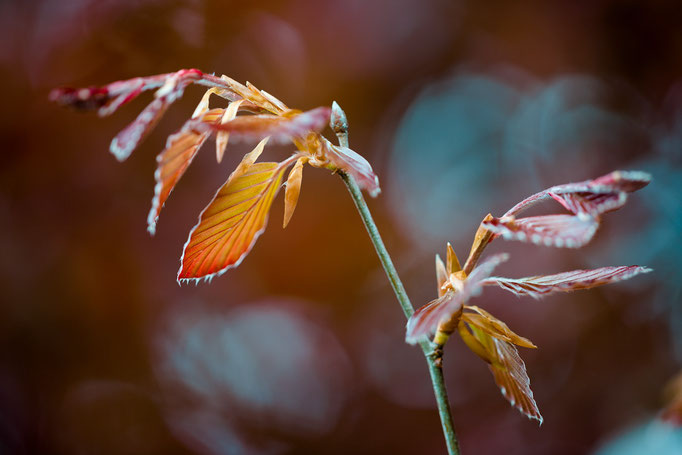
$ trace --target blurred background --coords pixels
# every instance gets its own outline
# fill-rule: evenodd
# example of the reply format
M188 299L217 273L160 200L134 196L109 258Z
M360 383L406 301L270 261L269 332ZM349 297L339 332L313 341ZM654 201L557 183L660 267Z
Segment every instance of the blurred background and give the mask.
M444 443L421 351L403 342L405 322L349 196L337 176L307 167L297 212L286 230L281 230L282 202L274 203L270 226L241 266L209 284L178 287L175 279L183 244L198 215L247 149L231 145L222 164L216 166L212 142L206 145L165 205L155 238L147 236L146 219L153 190L154 157L191 112L204 91L190 87L134 155L121 165L108 152L109 141L151 100L148 93L108 118L64 110L47 102L48 90L57 86L87 86L192 67L250 82L297 108L308 109L337 100L349 116L351 147L369 159L382 182L383 194L369 203L415 306L436 297L433 258L450 240L463 260L479 222L489 211L498 216L524 197L552 185L596 177L615 169L640 169L653 173L654 183L630 197L626 208L608 215L592 243L576 252L498 241L488 251L512 254L498 274L514 277L609 265L647 264L656 271L621 284L533 301L491 289L475 301L540 347L522 352L545 423L541 427L519 414L501 397L485 364L456 340L447 346L444 370L464 454L571 454L682 453L681 433L654 420L665 403L664 387L682 366L682 264L682 11L679 1L491 2L428 0L289 0L254 2L183 0L5 0L0 3L0 142L3 154L0 183L0 454L250 454L445 453ZM266 150L266 157L279 160L291 151L288 147Z

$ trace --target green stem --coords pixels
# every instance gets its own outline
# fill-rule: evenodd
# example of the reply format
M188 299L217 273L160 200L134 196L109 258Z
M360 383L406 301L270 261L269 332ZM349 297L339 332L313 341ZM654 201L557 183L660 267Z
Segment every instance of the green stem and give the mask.
M343 172L339 172L351 195L358 210L390 283L407 319L415 312L412 305L385 246L359 187L351 176ZM442 370L442 352L434 348L431 343L425 341L420 343L427 362L448 451L449 455L456 455L460 454L458 442L455 432Z

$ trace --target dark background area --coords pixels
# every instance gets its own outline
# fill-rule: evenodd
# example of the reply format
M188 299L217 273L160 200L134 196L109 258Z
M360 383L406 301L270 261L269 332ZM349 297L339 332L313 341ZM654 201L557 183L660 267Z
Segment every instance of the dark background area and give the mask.
M268 229L241 266L208 284L178 286L175 281L182 246L196 218L248 148L229 145L224 162L216 165L212 142L206 145L165 205L155 238L148 237L145 224L153 189L154 156L191 113L203 90L190 86L140 148L121 165L107 152L111 138L135 117L151 98L148 93L108 118L64 110L47 102L48 92L56 86L87 86L192 67L250 82L302 110L338 101L349 117L351 147L368 159L381 179L383 194L369 204L415 306L436 297L433 257L450 241L464 260L478 222L489 212L499 215L521 199L548 186L595 177L618 168L651 171L655 182L632 196L624 209L607 216L593 243L577 251L560 250L497 241L487 253L509 251L511 259L498 273L514 277L609 265L647 264L656 271L631 281L535 302L492 290L475 300L540 347L522 352L545 423L540 427L519 414L501 397L485 365L454 338L446 349L445 373L464 454L592 454L622 432L654 424L660 445L652 452L645 435L626 444L631 453L682 453L681 435L650 422L664 405L663 388L682 363L682 315L680 308L682 205L682 6L679 1L504 2L376 0L303 0L252 2L134 0L0 1L0 146L4 155L0 169L0 454L444 453L444 444L424 362L418 349L404 344L404 321L348 193L335 175L306 167L298 209L286 230L281 230L282 201L275 201ZM267 158L282 159L291 147L266 149Z

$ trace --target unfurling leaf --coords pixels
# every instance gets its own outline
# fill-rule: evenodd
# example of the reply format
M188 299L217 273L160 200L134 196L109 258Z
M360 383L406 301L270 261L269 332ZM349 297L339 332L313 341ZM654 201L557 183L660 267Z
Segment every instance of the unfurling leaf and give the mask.
M577 270L551 275L530 277L515 279L496 277L491 277L484 280L484 285L496 285L517 295L522 296L527 295L537 299L544 295L556 292L566 292L590 288L631 278L639 274L651 272L649 268L638 266L619 266L617 267L604 267L591 270Z
M381 191L379 184L379 180L368 161L363 157L349 148L334 145L325 138L322 138L321 145L325 158L337 169L345 172L353 178L360 188L368 192L372 198L379 195Z
M302 173L303 165L306 161L306 158L302 157L297 160L296 163L290 172L286 183L285 194L285 203L283 228L286 228L293 214L296 207L300 192L302 179Z
M216 137L216 157L218 164L222 161L229 137L229 132L219 131ZM232 120L236 117L239 108L243 102L243 100L239 100L229 104L224 113L220 121L221 124L224 124Z
M407 323L406 340L409 344L414 344L427 337L436 331L441 323L446 323L456 316L462 310L462 306L472 297L481 293L482 281L490 275L495 267L508 258L507 254L498 254L486 259L464 280L460 282L457 291L450 290L440 297L419 308L410 318Z
M440 297L445 294L446 290L443 287L448 279L448 274L445 265L442 260L438 254L436 254L435 261L437 281L437 285L438 295Z
M257 163L246 166L242 173L239 167L219 190L212 201L201 213L198 224L193 228L185 245L178 275L178 282L203 279L209 280L215 276L220 275L230 268L236 267L251 249L257 238L263 231L267 222L268 211L280 186L285 170L299 157L295 155L280 163L272 162ZM244 160L251 159L248 153ZM261 141L260 148L265 143Z
M578 248L589 242L594 235L599 225L598 219L582 213L581 215L556 215L536 216L516 219L512 216L500 218L493 218L483 222L482 226L496 234L502 235L505 239L518 240L524 242L530 242L540 245L573 248Z
M448 275L461 271L461 266L458 259L456 254L451 244L448 241L447 246L447 271Z
M168 137L165 148L156 158L158 164L154 175L156 183L154 190L154 196L152 200L152 207L148 216L148 230L152 235L155 233L156 225L160 212L170 194L195 157L198 151L210 134L209 132L200 133L191 128L196 122L215 123L223 116L223 109L214 109L210 111L198 114L198 118L194 118L186 122L180 131Z
M465 323L463 319L459 327L463 340L475 353L488 362L495 381L504 397L518 410L529 418L538 420L541 425L543 420L533 396L525 366L515 346L511 343L495 337L479 326L469 320Z
M451 319L462 310L463 300L459 298L459 294L450 290L440 297L419 308L408 320L406 328L406 342L410 344L415 344L431 336L437 329L439 324L445 319Z
M289 143L293 138L306 136L310 132L319 132L325 127L329 120L330 108L326 107L320 107L312 110L287 116L283 116L264 114L239 116L223 124L213 125L209 129L231 133L230 137L237 141L255 142L269 136L275 143Z

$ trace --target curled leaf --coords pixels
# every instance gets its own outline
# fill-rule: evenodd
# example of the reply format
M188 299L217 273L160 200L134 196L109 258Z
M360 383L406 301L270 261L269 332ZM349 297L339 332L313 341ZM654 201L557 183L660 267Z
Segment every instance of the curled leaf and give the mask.
M119 133L112 141L110 145L110 151L120 162L128 158L128 157L141 141L153 128L171 104L182 95L186 86L197 80L201 77L201 72L194 70L181 70L168 76L155 94L155 99L140 113L136 119Z
M344 171L354 179L360 188L367 191L371 197L375 197L379 195L381 191L379 184L379 180L368 161L363 157L349 148L334 145L324 138L322 138L321 146L323 151L323 154L327 161L336 169Z
M168 102L161 98L157 98L150 103L138 116L135 120L115 136L110 145L110 151L119 161L123 161L129 157L132 152L137 146L155 126L163 115L169 106Z
M511 216L500 218L492 218L482 223L483 227L496 234L502 235L505 239L526 242L530 242L540 245L573 248L578 248L589 242L594 235L599 225L598 219L582 213L581 215L556 215L538 216L515 219Z
M301 186L303 165L307 159L302 157L297 160L296 163L290 172L286 183L285 194L285 203L283 228L286 228L294 212L299 197Z
M198 224L193 228L184 247L178 279L179 282L203 279L209 280L238 265L251 249L259 235L263 232L267 222L267 216L274 198L280 187L284 172L299 157L295 155L281 163L269 162L257 163L246 166L244 170L236 170L219 190L212 201L201 213ZM250 159L248 154L245 160Z
M555 292L568 292L583 289L587 289L628 279L640 274L651 272L649 268L638 266L619 266L617 267L605 267L589 270L577 270L551 275L537 276L515 279L496 277L491 277L484 280L484 285L496 285L519 296L527 295L537 299L547 294Z
M641 171L615 171L598 178L575 183L571 183L554 186L533 195L520 202L507 212L504 216L513 216L543 200L552 197L574 213L585 213L594 215L619 208L625 203L625 198L619 194L637 191L647 185L651 180L651 175ZM577 197L578 201L570 201ZM594 197L600 194L604 197Z

